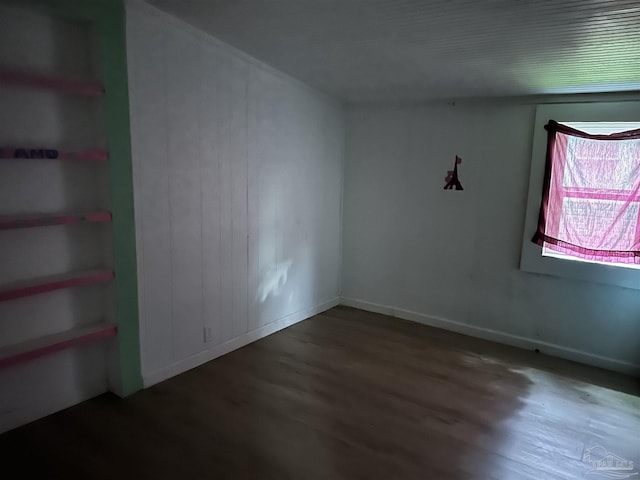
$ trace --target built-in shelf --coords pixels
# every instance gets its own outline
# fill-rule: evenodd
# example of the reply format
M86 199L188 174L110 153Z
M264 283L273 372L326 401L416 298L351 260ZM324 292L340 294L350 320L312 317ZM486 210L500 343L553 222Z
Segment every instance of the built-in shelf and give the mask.
M97 97L104 95L104 88L100 83L91 81L81 80L51 75L29 72L4 69L0 69L0 84L36 89L47 90L52 90L82 96Z
M71 151L54 148L21 146L19 147L0 147L0 159L34 159L57 160L99 161L105 161L109 159L109 154L107 150L95 149L89 150Z
M110 222L112 217L110 212L91 212L80 214L54 214L32 215L18 215L4 216L0 215L0 230L5 230L58 225L63 225L81 223L91 223Z
M117 335L117 327L113 325L101 322L78 327L62 332L40 337L17 344L0 347L0 368L7 367L26 362L61 350L76 346L95 342L113 336Z
M23 297L36 295L56 290L81 286L101 282L108 281L114 278L114 273L109 270L90 270L86 271L73 272L60 275L46 277L28 282L22 282L10 285L0 286L0 302L12 300Z

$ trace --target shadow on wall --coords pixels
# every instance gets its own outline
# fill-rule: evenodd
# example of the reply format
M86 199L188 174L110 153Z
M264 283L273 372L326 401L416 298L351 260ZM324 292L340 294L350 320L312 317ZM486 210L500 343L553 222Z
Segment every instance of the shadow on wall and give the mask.
M52 101L50 120L55 146L72 151L107 148L104 130L104 98L97 98L62 95L56 92ZM49 45L50 69L59 75L86 80L99 80L101 76L99 69L98 33L91 25L55 17L46 17L50 33ZM61 196L60 201L65 211L110 211L109 190L109 167L107 162L71 161L62 161L58 163L59 173L57 189ZM67 265L64 270L75 271L97 268L112 269L111 246L112 229L110 224L83 224L64 229ZM73 348L64 354L69 356L66 367L69 385L83 397L90 397L107 389L107 346L101 343ZM99 284L91 286L78 288L68 292L68 310L70 327L102 321L115 323L113 301L113 289L111 284Z

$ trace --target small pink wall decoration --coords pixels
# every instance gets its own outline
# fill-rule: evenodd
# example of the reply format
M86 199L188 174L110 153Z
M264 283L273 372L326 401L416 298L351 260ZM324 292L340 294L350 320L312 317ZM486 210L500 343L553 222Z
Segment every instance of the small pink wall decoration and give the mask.
M444 189L453 189L455 185L455 190L464 190L459 180L458 175L457 168L458 164L461 164L462 160L457 154L455 158L454 168L453 170L449 170L445 179L446 184Z

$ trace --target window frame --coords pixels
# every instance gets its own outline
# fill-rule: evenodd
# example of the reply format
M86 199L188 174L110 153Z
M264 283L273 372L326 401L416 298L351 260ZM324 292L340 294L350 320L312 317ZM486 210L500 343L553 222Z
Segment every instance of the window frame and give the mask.
M538 217L543 190L544 174L546 159L547 133L543 126L551 119L561 122L640 122L640 102L636 101L617 102L542 104L537 106L534 125L528 197L527 201L520 264L521 271L636 289L640 289L640 270L596 263L585 262L542 255L542 247L533 243L531 240L537 228Z

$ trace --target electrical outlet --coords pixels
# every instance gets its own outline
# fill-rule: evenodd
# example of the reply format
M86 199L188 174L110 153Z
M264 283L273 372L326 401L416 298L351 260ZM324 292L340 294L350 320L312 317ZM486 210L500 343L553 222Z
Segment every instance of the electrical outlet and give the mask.
M204 342L207 343L212 341L212 335L213 337L212 328L210 327L204 326Z

